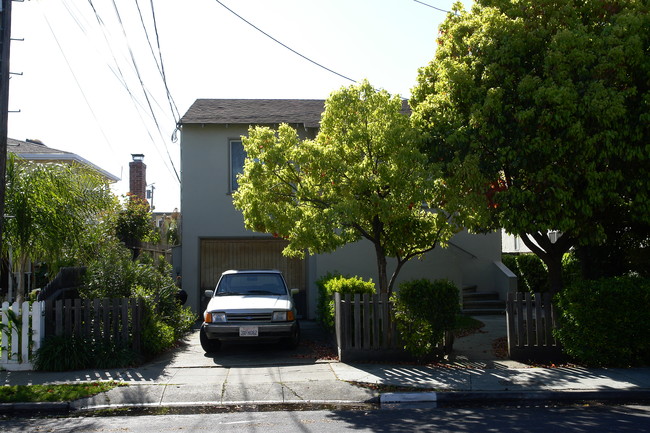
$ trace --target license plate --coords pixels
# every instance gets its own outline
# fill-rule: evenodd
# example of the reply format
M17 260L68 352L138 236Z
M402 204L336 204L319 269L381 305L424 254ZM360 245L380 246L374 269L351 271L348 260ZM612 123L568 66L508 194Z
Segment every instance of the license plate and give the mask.
M243 326L239 328L239 336L242 337L257 337L258 335L258 327L256 326Z

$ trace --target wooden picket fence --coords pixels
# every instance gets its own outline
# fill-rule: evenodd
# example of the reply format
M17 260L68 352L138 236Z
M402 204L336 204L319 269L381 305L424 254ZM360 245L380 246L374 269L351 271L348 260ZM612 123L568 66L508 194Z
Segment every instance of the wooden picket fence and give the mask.
M387 361L412 359L412 355L406 352L393 318L392 305L387 294L345 294L335 293L334 299L335 305L335 329L339 360L343 362L358 360L370 361L377 360ZM451 349L452 338L450 333L446 333L446 339L447 345L442 344L437 348L441 352L448 353Z
M120 345L129 345L137 354L141 348L141 322L143 311L143 299L127 298L120 298L106 299L71 299L52 301L46 301L44 309L44 322L45 336L57 335L72 336L108 341Z
M559 361L564 358L561 345L552 332L557 326L557 311L553 304L551 295L547 293L519 293L509 293L506 306L507 333L509 357L514 360L547 362Z
M0 332L0 369L12 371L29 370L33 369L33 356L39 348L44 334L43 328L42 313L44 306L44 302L35 302L31 304L27 301L21 304L4 302L0 311L0 322L2 326Z

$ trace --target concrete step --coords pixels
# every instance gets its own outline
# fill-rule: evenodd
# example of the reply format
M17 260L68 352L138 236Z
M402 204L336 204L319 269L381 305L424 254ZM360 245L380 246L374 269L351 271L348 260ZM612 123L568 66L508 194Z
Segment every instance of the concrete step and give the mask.
M501 309L489 308L484 308L486 309L479 308L463 309L462 312L464 315L471 316L495 315L505 315L505 307Z
M464 286L462 289L462 293L463 295L471 293L476 293L477 289L477 287L476 285L473 285L469 286Z
M490 308L505 309L505 302L497 299L498 300L483 300L463 301L463 309L468 309L477 308L481 309Z
M499 300L500 298L498 292L475 292L471 293L464 293L462 297L464 302L469 301L474 301L474 300L478 301L487 300Z
M478 292L476 286L468 286L463 289L462 297L463 303L462 312L467 315L498 315L505 314L505 301L501 300L497 292Z

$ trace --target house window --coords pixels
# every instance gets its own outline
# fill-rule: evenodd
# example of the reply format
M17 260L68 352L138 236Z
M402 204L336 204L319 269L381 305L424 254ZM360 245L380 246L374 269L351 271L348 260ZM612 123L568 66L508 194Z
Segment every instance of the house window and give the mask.
M237 179L237 175L243 172L244 162L246 155L241 140L230 140L230 192L237 190L238 186Z

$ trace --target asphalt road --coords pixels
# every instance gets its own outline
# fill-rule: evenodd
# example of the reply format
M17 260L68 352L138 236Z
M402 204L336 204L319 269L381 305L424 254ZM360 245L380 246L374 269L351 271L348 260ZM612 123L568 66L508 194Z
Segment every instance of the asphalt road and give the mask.
M0 421L2 432L99 432L103 433L200 432L241 433L255 432L274 433L301 432L327 433L344 431L367 432L509 432L549 433L554 432L650 432L650 406L632 405L620 406L584 405L561 407L518 407L514 406L502 407L438 409L408 409L372 410L239 412L211 414L126 416L4 419Z

